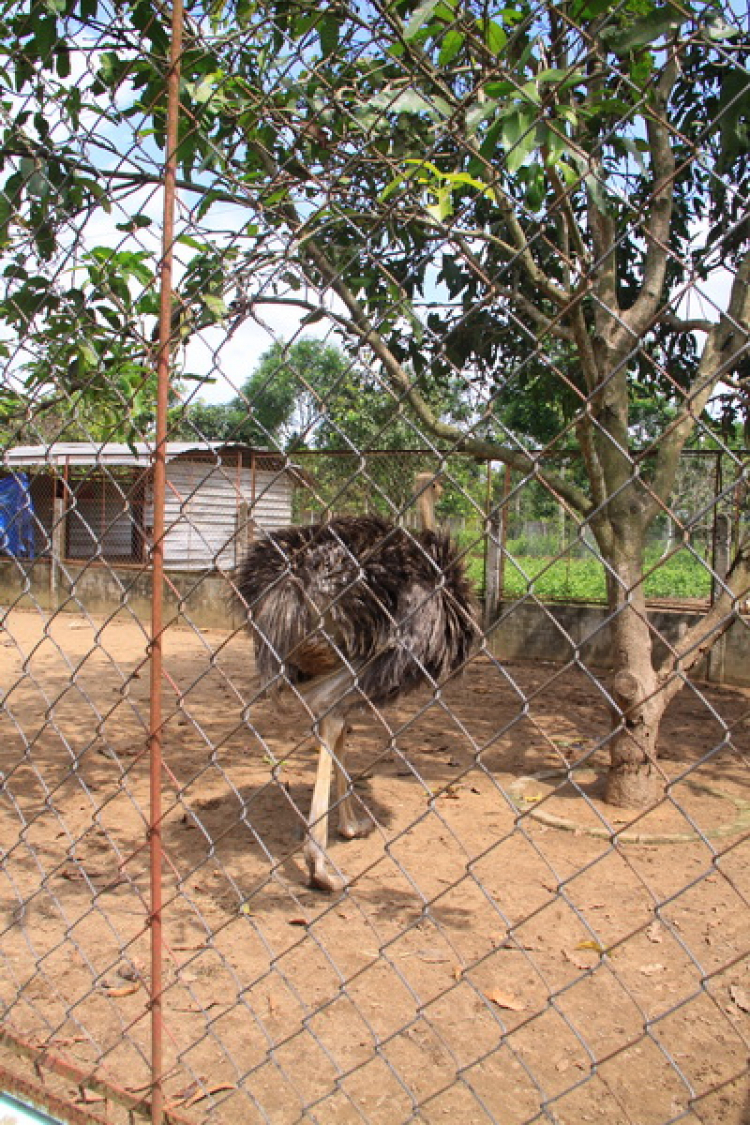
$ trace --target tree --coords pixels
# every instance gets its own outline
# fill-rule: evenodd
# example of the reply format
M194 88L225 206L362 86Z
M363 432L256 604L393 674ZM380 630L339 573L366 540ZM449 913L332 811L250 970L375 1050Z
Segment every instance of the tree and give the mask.
M386 386L367 369L349 360L340 348L313 338L302 338L291 344L276 341L261 357L254 371L235 397L225 404L195 403L175 410L176 436L243 442L260 447L271 447L291 451L298 449L361 450L368 449L418 449L420 433L406 418L394 419L393 398ZM447 391L432 389L432 401L438 397L446 410L449 406Z
M646 532L669 504L682 449L712 423L711 402L719 396L732 425L747 404L749 277L747 25L721 0L623 0L565 0L492 6L443 0L324 6L240 0L190 10L182 69L181 188L199 225L180 287L180 300L195 322L233 306L254 315L266 304L291 304L311 321L325 316L387 387L394 410L407 411L427 441L505 463L541 482L596 539L607 573L614 665L609 800L638 806L651 800L658 782L657 742L661 716L690 671L728 625L750 583L750 542L741 542L721 593L705 617L657 664L646 613L642 574ZM35 254L49 262L69 214L122 198L152 178L145 158L137 168L107 166L107 130L82 151L75 125L86 98L98 98L110 128L135 134L146 117L151 146L163 147L167 28L144 0L123 3L112 26L99 28L98 69L82 84L67 81L70 54L80 45L62 16L92 19L96 1L16 4L2 41L16 89L33 104L42 69L58 121L54 146L39 113L19 112L4 140L7 208L0 218L7 246L30 230ZM551 449L579 448L587 471L583 485L566 479L529 451L536 431ZM226 207L235 208L233 237L215 235ZM463 393L449 406L433 389L457 384ZM713 286L719 266L728 282L724 299ZM708 310L684 311L691 292Z
M287 450L319 444L321 427L331 428L327 418L333 403L341 399L356 376L344 354L334 346L315 339L301 339L290 345L277 341L262 355L258 364L237 395L226 404L194 404L178 414L179 432L187 436L197 435L210 439L242 442L261 447L271 446Z

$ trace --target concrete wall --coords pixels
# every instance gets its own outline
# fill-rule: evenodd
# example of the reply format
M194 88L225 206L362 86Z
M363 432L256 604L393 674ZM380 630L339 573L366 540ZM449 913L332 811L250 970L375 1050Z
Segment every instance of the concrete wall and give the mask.
M593 605L541 604L530 601L503 604L488 637L491 650L500 660L525 659L565 663L576 659L596 671L610 668L611 640L607 623L608 613L605 607ZM692 673L692 678L750 688L750 616L737 619L724 636L718 640L709 655ZM656 659L666 654L666 644L675 643L700 618L701 614L661 608L650 610L649 618L654 630Z
M146 623L151 613L151 578L148 569L137 567L66 563L58 569L56 590L52 590L50 561L44 558L31 563L3 558L0 562L0 602L3 606L25 608L35 606L47 611L55 609L75 613L86 612L96 616L111 615L121 609ZM241 608L233 602L231 584L226 578L214 572L178 571L169 570L165 584L164 607L165 623L188 622L200 628L235 628L244 621Z
M43 559L30 563L0 558L0 603L6 606L38 606L42 609L108 615L124 607L146 623L150 617L151 582L149 572L142 568L68 563L59 568L57 591L51 589L50 561ZM503 604L487 638L493 653L501 660L525 659L565 663L575 659L595 670L604 670L609 666L610 640L605 607L551 604L523 601ZM212 572L182 572L169 570L165 595L165 621L189 620L196 627L230 629L243 623L242 609L233 602L229 580ZM745 616L737 620L693 674L694 678L750 688L750 617ZM701 616L695 613L659 608L649 614L657 635L673 643ZM657 640L657 656L665 643Z

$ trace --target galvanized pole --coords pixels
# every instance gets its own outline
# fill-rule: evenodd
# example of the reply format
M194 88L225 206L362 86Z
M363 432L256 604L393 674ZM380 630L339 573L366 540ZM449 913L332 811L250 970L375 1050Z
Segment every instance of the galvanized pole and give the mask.
M182 0L173 0L169 73L167 77L167 119L164 184L162 255L160 266L160 303L157 372L156 444L152 467L153 479L152 614L151 622L149 759L150 765L150 879L151 893L150 916L151 958L151 1125L162 1125L164 1110L163 1074L163 1008L162 831L162 771L163 767L162 720L164 546L167 424L172 344L172 307L174 226L176 191L180 64L182 48L183 18Z

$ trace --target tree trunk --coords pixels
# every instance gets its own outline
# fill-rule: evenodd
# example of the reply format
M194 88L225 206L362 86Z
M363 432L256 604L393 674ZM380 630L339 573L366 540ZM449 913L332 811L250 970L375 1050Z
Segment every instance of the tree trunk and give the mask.
M613 731L610 746L610 764L606 787L605 799L609 804L629 808L645 808L656 802L661 795L661 775L656 764L660 726L665 707L651 668L644 667L641 676L627 669L616 672L613 683L613 695L616 705L613 709Z
M639 536L631 536L628 543L615 548L610 563L612 570L609 576L611 623L613 644L612 731L610 746L610 766L606 787L606 802L620 807L645 808L660 797L661 775L656 764L659 730L666 703L660 678L653 666L653 641L647 618L642 576L642 549Z

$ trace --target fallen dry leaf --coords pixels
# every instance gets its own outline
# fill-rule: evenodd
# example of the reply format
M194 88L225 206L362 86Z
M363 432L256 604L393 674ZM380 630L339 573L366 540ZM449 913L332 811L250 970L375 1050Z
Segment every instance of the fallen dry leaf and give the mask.
M656 920L647 927L645 934L647 939L653 943L659 943L663 941L663 933L661 924Z
M119 986L111 987L103 986L103 990L106 995L113 998L119 998L134 994L139 990L140 985L137 981L136 983L124 986Z
M750 993L745 989L732 985L729 990L731 999L736 1006L743 1012L750 1013Z
M665 966L660 963L650 963L639 967L639 970L643 975L650 976L657 974L665 970Z
M82 1035L78 1036L64 1036L56 1037L48 1041L50 1046L59 1047L64 1047L79 1043L86 1042L86 1037Z
M484 993L485 997L500 1008L516 1011L520 1011L524 1010L526 1006L524 1002L513 994L509 992L504 992L498 989L492 988Z
M575 950L591 950L596 952L601 956L608 954L608 950L596 941L592 940L584 940L575 946Z
M206 1098L223 1091L236 1089L235 1085L231 1083L220 1083L199 1091L190 1098L185 1104L186 1108L190 1108Z
M595 962L582 956L577 956L574 952L568 951L564 951L564 955L570 963L574 965L577 969L582 970L590 969Z
M415 952L419 960L431 964L439 964L449 962L450 958L438 951L432 950L419 950Z

